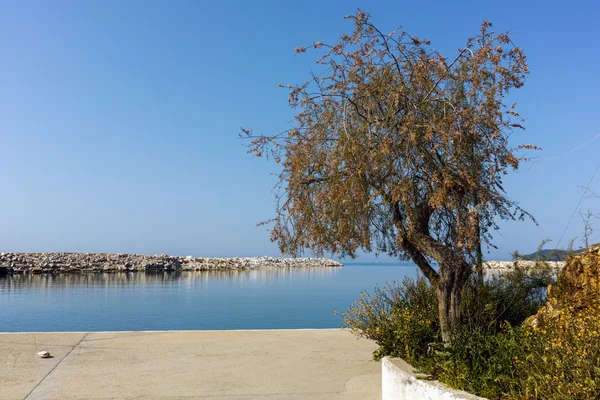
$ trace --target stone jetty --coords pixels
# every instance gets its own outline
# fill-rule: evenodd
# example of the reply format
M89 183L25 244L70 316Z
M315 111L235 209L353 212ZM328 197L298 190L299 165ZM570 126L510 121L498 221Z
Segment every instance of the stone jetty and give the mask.
M539 266L550 267L548 268L559 270L563 268L566 262L558 261L546 261L542 263L534 261L523 260L519 260L517 263L520 268L527 269L533 269L541 267ZM515 265L515 261L488 261L483 264L484 270L495 271L504 271L514 269Z
M342 267L341 263L330 259L322 258L285 258L265 257L243 258L195 258L191 256L184 257L164 255L117 254L97 253L0 253L0 271L8 274L31 273L71 273L94 272L139 272L183 271L230 270L281 268L332 267Z

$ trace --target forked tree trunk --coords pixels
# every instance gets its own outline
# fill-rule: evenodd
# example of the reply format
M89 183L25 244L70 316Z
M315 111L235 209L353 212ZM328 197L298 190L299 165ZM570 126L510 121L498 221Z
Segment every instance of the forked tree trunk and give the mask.
M399 244L419 267L430 283L436 287L436 296L438 300L438 314L443 342L447 346L452 344L453 334L460 323L460 306L462 290L472 271L472 266L466 262L460 254L455 253L452 249L433 239L429 234L428 227L431 211L426 204L423 206L415 209L409 221L408 237L400 237ZM398 207L394 207L394 216L399 232L406 231L398 211ZM432 268L427 257L436 260L439 266L438 272Z

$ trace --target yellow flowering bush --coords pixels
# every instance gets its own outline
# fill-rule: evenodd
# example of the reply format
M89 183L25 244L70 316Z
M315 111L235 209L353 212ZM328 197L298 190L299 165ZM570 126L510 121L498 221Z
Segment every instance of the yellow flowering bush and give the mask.
M468 334L464 333L453 347L435 353L428 371L441 381L451 386L491 399L589 400L600 399L600 301L596 300L588 308L566 307L560 310L542 326L536 328L526 324L512 328L509 324L501 324L496 332L475 331Z
M600 399L600 299L591 299L587 307L568 306L556 311L551 317L544 319L544 324L536 328L528 326L523 328L524 357L516 361L517 370L526 378L521 382L520 398L529 399Z

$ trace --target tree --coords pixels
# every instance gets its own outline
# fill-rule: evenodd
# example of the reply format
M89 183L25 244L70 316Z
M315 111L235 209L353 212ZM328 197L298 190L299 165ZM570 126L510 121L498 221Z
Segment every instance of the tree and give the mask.
M255 155L272 157L283 166L277 187L279 195L276 218L272 219L271 240L278 242L281 252L296 256L306 249L318 254L330 253L354 257L359 250L413 260L431 283L436 286L443 340L450 344L454 326L460 322L460 301L462 289L480 258L481 242L490 246L497 219L523 219L531 216L506 197L502 184L502 176L519 165L518 148L536 149L529 145L510 148L508 138L513 129L523 129L514 105L506 106L503 99L510 89L521 87L529 71L523 50L514 46L507 33L494 34L488 21L484 22L478 35L467 40L466 46L451 60L430 48L430 43L399 30L385 35L372 24L369 15L360 11L346 18L354 22L353 33L342 35L334 46L316 42L312 46L296 48L296 53L303 53L312 48L325 52L317 61L324 69L302 85L286 85L290 92L289 105L297 111L291 128L276 135L255 135L249 129L241 129L252 140L249 151ZM440 266L437 270L432 266L433 260Z

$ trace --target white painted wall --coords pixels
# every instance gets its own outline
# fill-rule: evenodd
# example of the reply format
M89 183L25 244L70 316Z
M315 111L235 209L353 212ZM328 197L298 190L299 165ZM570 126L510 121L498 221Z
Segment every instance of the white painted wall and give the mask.
M418 379L419 374L414 373L414 368L401 359L386 357L382 361L382 400L485 400L484 398L478 397L462 391L451 389L437 381L433 381Z

